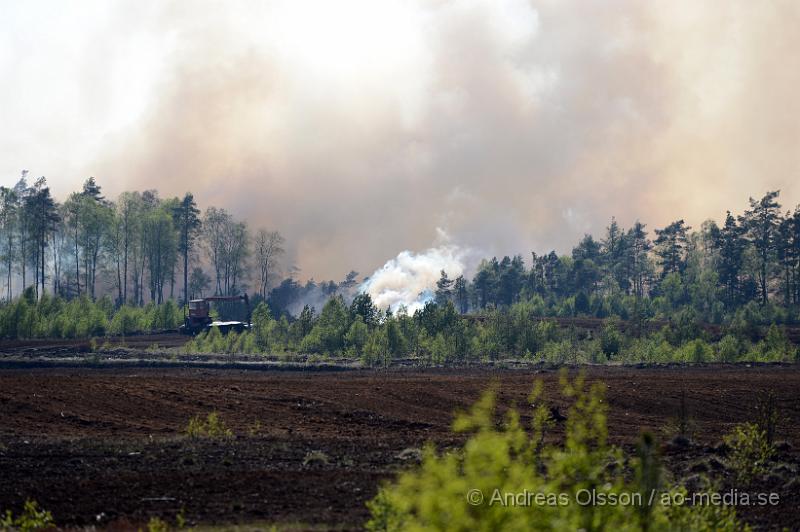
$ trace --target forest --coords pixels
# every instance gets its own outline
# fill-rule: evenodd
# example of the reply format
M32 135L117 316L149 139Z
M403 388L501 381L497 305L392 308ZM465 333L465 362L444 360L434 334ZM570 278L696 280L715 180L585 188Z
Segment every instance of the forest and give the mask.
M531 252L528 265L522 255L482 260L472 277L449 278L444 269L424 306L410 314L406 308L379 309L361 288L357 272L351 271L343 281L297 282L283 262L285 240L277 230L253 229L226 211L209 205L202 213L191 194L162 200L156 191L124 192L114 201L105 198L100 185L91 177L61 204L53 198L43 176L29 185L26 172L13 188L0 187L0 254L5 282L5 299L0 309L0 334L3 338L94 337L173 329L181 325L186 299L215 295L254 294L253 330L240 335L201 334L186 347L196 351L298 353L359 358L372 365L410 356L436 363L519 357L553 362L676 361L794 360L797 351L782 327L800 322L800 208L783 211L777 190L753 199L739 216L728 211L721 225L711 219L694 229L680 219L650 232L639 220L626 230L613 218L599 239L587 233L569 254ZM556 325L544 317L604 319L602 330L594 333ZM719 334L709 334L708 324L719 326ZM641 327L646 323L664 324L658 327Z

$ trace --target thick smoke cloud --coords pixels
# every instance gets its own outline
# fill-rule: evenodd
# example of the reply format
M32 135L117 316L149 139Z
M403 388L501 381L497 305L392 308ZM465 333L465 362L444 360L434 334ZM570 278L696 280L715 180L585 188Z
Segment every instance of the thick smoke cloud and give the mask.
M640 217L652 230L682 216L693 225L743 207L748 196L781 187L784 204L793 206L800 198L800 111L796 91L800 81L800 5L788 0L760 4L744 0L713 2L456 0L387 2L312 2L297 12L298 2L180 2L121 9L94 36L99 40L148 35L157 43L159 69L140 113L101 138L91 159L78 166L62 190L77 186L85 175L96 175L110 193L132 188L158 188L165 195L193 191L201 203L225 207L253 225L279 229L286 237L301 277L341 279L350 268L371 273L401 250L426 250L434 244L437 226L447 229L455 244L490 255L568 249L585 232L600 233L613 214L625 226ZM106 49L91 72L119 58Z
M369 294L376 305L383 309L389 308L396 312L400 307L405 307L408 313L412 314L435 296L433 290L443 270L451 280L465 273L465 264L468 259L469 251L450 245L441 245L419 253L403 251L371 275L360 289Z

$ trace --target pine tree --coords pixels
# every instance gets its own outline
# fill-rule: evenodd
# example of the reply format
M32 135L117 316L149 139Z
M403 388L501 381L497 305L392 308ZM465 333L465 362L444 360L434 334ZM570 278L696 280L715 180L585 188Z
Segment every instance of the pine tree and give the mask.
M655 254L659 257L662 270L661 275L662 279L671 273L682 273L686 265L685 258L685 254L688 241L687 235L691 227L685 225L684 219L681 219L670 224L663 229L656 229Z
M504 305L509 306L518 301L523 280L526 273L523 260L521 256L517 255L512 258L506 256L500 263L500 270L498 292L500 303Z
M725 288L726 302L729 306L737 302L739 290L739 279L743 261L743 255L746 243L743 237L743 231L729 210L726 215L725 223L722 229L718 229L712 233L713 245L718 254L717 273L720 281Z
M484 261L473 279L473 287L477 306L482 309L485 309L489 301L491 289L491 273L487 267L487 263Z
M349 309L351 320L359 316L365 324L371 327L377 325L379 321L379 310L374 304L370 295L366 292L362 292L355 297L352 302Z
M52 197L44 177L40 177L25 197L23 208L29 219L28 228L30 232L30 240L33 247L33 255L35 259L35 267L36 277L34 285L36 295L43 294L45 289L46 251L50 235L55 231L60 220L55 202ZM38 291L41 284L41 292Z
M800 305L800 206L797 206L793 214L791 220L791 252L793 259L793 304Z
M637 220L634 225L628 232L626 236L628 242L627 255L629 266L629 270L633 286L633 292L637 299L642 298L645 294L645 287L649 274L648 253L653 246L647 237L647 233L645 229L646 225L641 223Z
M18 208L18 199L14 189L5 187L0 187L0 229L3 235L3 251L2 255L6 269L6 299L10 302L12 298L12 280L13 264L16 251L16 239Z
M759 282L762 304L768 304L768 287L770 268L776 249L777 233L780 220L780 206L777 201L780 191L770 191L759 200L749 198L750 210L746 210L742 218L742 224L746 229L749 240L754 247L759 259Z
M435 297L436 303L441 305L449 301L452 295L452 288L453 280L449 279L445 271L441 270L439 279L436 284L436 288Z
M467 313L469 306L469 302L468 283L462 274L456 278L454 285L454 293L456 304L460 313L463 314Z
M14 193L17 203L16 227L18 247L16 257L19 261L22 280L22 289L27 288L27 265L30 259L29 253L30 253L29 239L31 218L30 220L30 212L24 208L26 199L30 192L27 180L28 171L23 169L21 177L14 187Z
M794 248L792 240L792 212L787 212L785 216L780 219L777 227L776 252L776 257L780 270L782 282L783 299L784 305L788 306L792 304L793 294L793 281L792 276L795 259L794 254Z
M598 266L601 261L601 244L595 240L592 236L587 234L581 241L572 251L574 284L580 295L588 299L587 293L594 293L596 289L601 276L600 270Z
M188 281L189 273L189 257L194 245L201 223L199 215L200 211L197 207L196 203L192 194L187 192L183 198L173 211L173 216L179 235L178 249L183 259L183 268L184 286L183 295L184 305L188 303L189 297Z
M101 193L101 187L97 185L95 177L90 177L83 183L83 188L81 194L92 199L96 202L101 203L105 202L105 198Z
M357 280L359 273L355 271L350 271L346 276L346 277L339 285L340 290L346 293L351 290L355 288L358 283Z
M629 292L630 276L627 270L626 256L627 240L624 231L620 228L616 219L612 217L611 223L606 229L606 237L602 240L601 251L602 263L605 270L616 282L619 287L626 292Z

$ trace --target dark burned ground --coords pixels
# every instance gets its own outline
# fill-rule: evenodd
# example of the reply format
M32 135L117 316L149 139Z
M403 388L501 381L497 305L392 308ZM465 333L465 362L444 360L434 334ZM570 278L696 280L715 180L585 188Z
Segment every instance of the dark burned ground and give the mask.
M93 341L99 345L106 344L110 346L125 346L133 348L145 349L152 346L169 347L183 346L191 337L175 332L163 332L165 333L137 334L126 336L118 336L100 337L92 339L85 338L69 339L40 339L0 340L0 349L4 354L15 353L27 353L31 355L42 353L49 355L64 353L76 354L89 352Z
M446 447L462 441L449 430L454 410L468 408L494 380L500 382L500 405L525 404L534 377L543 377L549 397L558 398L557 372L466 370L308 372L130 368L34 368L0 370L0 508L19 508L26 498L32 498L51 511L61 526L97 525L124 528L144 523L153 514L172 519L182 508L190 523L295 522L358 528L367 516L364 502L373 496L380 481L391 476L407 463L398 456L404 449L421 447L427 440ZM753 419L753 394L772 389L785 419L780 438L800 444L800 372L797 367L764 367L638 368L602 367L588 369L589 379L606 382L610 407L609 428L612 440L629 447L643 428L660 429L677 410L682 389L686 390L689 409L697 424L697 445L685 451L666 453L665 460L678 472L685 471L711 452L703 447L716 443L733 424ZM780 458L796 471L767 482L759 490L781 492L780 508L740 511L748 520L760 526L800 528L800 496L796 476L797 457L791 449ZM192 441L181 434L190 417L216 410L237 435L230 441ZM303 464L308 451L324 451L330 462Z

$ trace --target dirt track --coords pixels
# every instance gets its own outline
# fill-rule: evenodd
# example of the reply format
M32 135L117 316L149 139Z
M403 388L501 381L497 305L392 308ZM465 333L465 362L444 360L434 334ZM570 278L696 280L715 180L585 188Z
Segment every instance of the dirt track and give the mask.
M447 447L461 441L449 431L453 410L467 408L493 380L500 381L500 405L524 405L535 376L544 378L549 397L557 397L557 373L467 371L317 372L313 373L192 369L71 369L0 369L0 508L18 508L28 496L52 511L59 524L130 526L155 515L171 518L183 508L189 521L206 523L267 521L336 524L357 528L367 515L363 503L373 495L380 480L389 477L407 462L398 456L404 449L421 447L428 440ZM753 392L770 389L778 396L780 412L786 418L780 438L800 444L800 372L797 367L741 367L635 369L598 367L589 370L589 378L605 381L610 409L609 430L614 442L631 445L642 428L660 429L676 411L681 389L686 388L690 412L697 422L699 446L683 457L667 456L668 461L688 461L703 453L702 444L714 444L734 423L751 420ZM198 442L181 435L190 417L216 410L237 436L232 442ZM754 523L800 527L800 493L782 496L782 512L744 512ZM303 464L308 451L321 450L328 456L328 464Z

